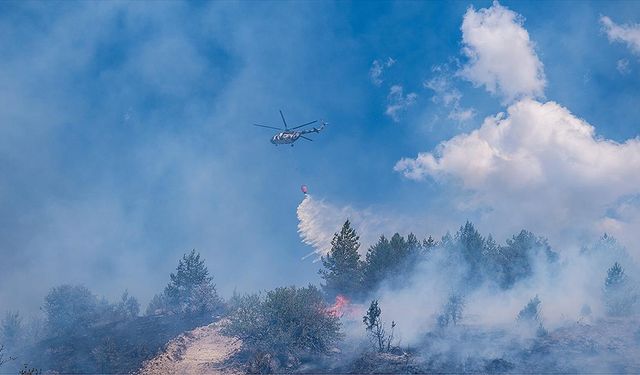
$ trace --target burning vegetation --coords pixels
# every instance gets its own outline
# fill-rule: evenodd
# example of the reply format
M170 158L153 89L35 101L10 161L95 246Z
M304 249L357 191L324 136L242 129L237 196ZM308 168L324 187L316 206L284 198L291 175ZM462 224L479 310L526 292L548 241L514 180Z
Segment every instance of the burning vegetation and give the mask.
M364 312L364 306L360 304L355 304L350 301L350 299L343 295L339 294L335 297L335 303L327 309L327 314L346 320L357 320L362 319L362 315Z
M358 235L348 220L334 237L331 250L322 259L321 286L289 286L252 294L236 295L224 302L218 294L203 259L195 250L183 256L164 290L153 298L142 317L137 300L126 292L115 304L97 297L84 286L64 285L52 288L42 305L43 319L24 322L19 312L7 312L0 325L0 363L3 371L17 371L26 363L36 371L120 373L133 371L162 351L167 342L179 336L186 354L192 342L241 342L219 366L233 366L234 371L255 373L292 372L484 372L488 373L531 372L640 372L640 331L637 327L640 304L636 262L607 234L595 243L573 251L556 252L545 239L523 230L502 244L480 234L471 223L466 223L453 235L447 233L438 242L430 236L420 242L415 235L382 237L361 256ZM215 340L202 335L209 331L201 329L198 340L179 334L215 322Z

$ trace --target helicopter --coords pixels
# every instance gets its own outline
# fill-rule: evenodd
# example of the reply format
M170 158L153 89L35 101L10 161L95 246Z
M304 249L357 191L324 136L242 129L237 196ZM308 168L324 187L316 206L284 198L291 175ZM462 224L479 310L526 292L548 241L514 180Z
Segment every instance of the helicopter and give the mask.
M318 122L318 119L289 129L288 126L281 110L279 110L285 128L280 128L259 124L252 124L255 126L278 130L280 130L280 132L276 134L271 138L270 142L277 146L283 144L290 144L293 148L294 142L301 138L309 141L313 141L313 139L306 137L305 134L314 133L318 133L323 130L327 123L321 120L320 119L321 125L319 128L313 127L312 129L300 130L295 130Z

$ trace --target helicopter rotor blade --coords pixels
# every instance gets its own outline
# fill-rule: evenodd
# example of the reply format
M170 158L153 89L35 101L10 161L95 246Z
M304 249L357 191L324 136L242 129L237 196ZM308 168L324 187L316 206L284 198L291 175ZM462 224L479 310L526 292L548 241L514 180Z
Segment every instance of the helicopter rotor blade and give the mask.
M291 130L297 129L303 127L317 122L317 120L315 120L310 122L309 122L295 127L290 129Z
M284 116L281 110L279 110L280 114L284 124L285 128L285 130L288 130L286 121L285 120Z
M301 135L300 138L301 138L305 139L309 141L313 141L314 140L307 137Z
M253 124L254 126L267 128L272 129L279 130L283 130L285 129L270 126L258 124Z

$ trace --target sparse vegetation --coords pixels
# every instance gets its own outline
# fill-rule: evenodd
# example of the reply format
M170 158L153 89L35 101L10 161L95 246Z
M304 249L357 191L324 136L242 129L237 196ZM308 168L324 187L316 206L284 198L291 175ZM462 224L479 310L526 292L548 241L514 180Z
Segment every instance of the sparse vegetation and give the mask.
M464 307L464 300L462 296L455 294L451 294L446 303L443 307L441 314L437 317L438 327L444 328L450 326L455 326L459 324L462 320L462 315Z
M390 332L387 332L385 328L385 324L382 319L382 312L377 300L373 300L370 305L365 316L363 317L363 321L366 330L369 334L376 349L380 352L387 351L387 352L391 350L391 346L394 338L394 330L396 326L395 320L391 322Z
M7 312L0 323L0 338L36 367L22 369L23 373L38 373L40 368L64 372L131 372L156 354L168 340L185 331L214 321L219 315L226 318L220 325L224 333L242 339L243 345L233 360L244 365L244 371L255 373L310 371L363 372L506 372L532 368L541 371L569 369L535 356L555 337L543 326L541 298L536 294L519 312L513 322L536 334L529 336L530 345L518 344L498 356L488 357L475 351L492 340L504 341L505 348L514 345L507 333L472 327L474 306L468 306L467 297L479 290L509 291L530 281L540 263L554 268L559 258L544 239L524 230L500 245L491 236L483 237L469 221L452 235L447 234L437 242L431 236L421 241L411 234L405 237L397 233L389 238L383 236L360 257L358 235L347 220L333 239L331 252L324 258L320 272L324 282L323 286L283 287L260 293L235 295L225 304L220 298L204 261L196 251L190 251L180 259L165 288L149 302L144 318L139 316L140 304L126 290L115 304L98 297L82 285L61 285L50 290L43 304L44 321L36 319L25 323L18 312ZM392 295L406 287L416 277L444 279L448 294L442 306L431 306L430 322L422 336L411 341L418 348L400 347L402 321L384 322L381 303L375 295ZM628 318L637 313L635 283L617 261L607 272L602 290L602 301L609 317ZM344 340L341 320L358 321L361 316L360 337L349 327L349 340ZM585 304L578 314L584 323L595 313ZM358 340L372 350L346 354ZM600 250L591 247L581 253L587 257L598 255ZM604 245L615 246L615 240L606 236ZM6 349L0 359L7 361Z
M180 259L175 273L170 274L170 282L162 293L153 299L146 310L154 312L145 317L139 317L140 307L137 299L125 290L118 301L113 304L104 298L99 298L83 285L63 285L52 288L46 296L42 309L44 320L34 319L25 324L18 312L7 312L0 323L0 336L14 352L18 352L20 361L26 360L36 367L12 368L17 372L28 374L40 373L40 369L50 369L65 373L125 373L135 371L143 361L152 357L172 338L184 331L214 320L214 313L222 311L223 302L218 296L203 260L197 252L191 251Z
M529 301L518 314L517 319L519 323L526 325L530 327L535 327L537 336L542 337L547 335L548 331L544 328L542 315L541 314L541 301L537 295Z
M6 356L5 351L5 346L2 344L0 344L0 367L6 363L15 359L14 357Z
M7 311L5 316L0 323L0 341L11 347L16 346L22 338L23 330L23 325L22 318L17 310L16 312Z
M624 270L618 262L616 262L608 269L604 284L604 296L607 313L612 316L628 316L636 307L638 298L637 293L631 285Z
M535 322L537 323L541 321L540 311L540 307L541 301L537 295L530 300L518 314L517 319L520 322Z

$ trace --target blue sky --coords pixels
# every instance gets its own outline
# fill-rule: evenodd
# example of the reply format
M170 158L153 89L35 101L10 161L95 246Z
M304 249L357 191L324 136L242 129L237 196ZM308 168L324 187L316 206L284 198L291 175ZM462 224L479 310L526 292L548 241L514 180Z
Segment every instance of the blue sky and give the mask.
M511 105L460 73L470 60L465 53L461 26L468 9L507 9L520 15L516 24L528 33L533 53L543 65L545 85L542 95L532 95L539 103L553 102L595 127L597 137L621 143L638 136L640 57L625 41L611 39L603 28L602 16L632 28L640 21L640 2L313 2L0 2L0 101L0 165L4 177L0 182L0 308L35 309L50 286L65 283L83 283L99 294L114 297L126 288L144 302L162 289L180 256L194 247L203 254L222 294L318 281L317 264L300 258L314 249L300 241L296 211L302 199L299 186L307 183L314 199L341 212L362 212L394 222L388 228L438 235L468 219L477 221L482 229L500 234L503 223L545 230L540 218L508 220L493 197L507 194L509 206L517 210L523 190L503 191L492 185L459 184L466 176L445 167L416 180L393 170L399 160L434 151L440 143L480 128L484 118L505 111ZM591 212L573 211L570 203L564 211L591 220L613 219L585 232L590 235L605 227L624 232L637 218L632 186L607 195L602 184L562 182L557 189L584 195L584 201L605 195ZM290 124L323 118L331 124L315 141L277 148L268 142L272 132L249 126L254 122L279 125L278 109L283 110ZM540 187L530 199L547 200L562 208L564 195ZM561 223L557 230L585 239L582 229ZM375 60L384 67L379 84L370 76ZM404 107L393 117L384 112L396 100ZM473 117L462 119L451 116L455 109L472 111ZM595 176L616 183L625 172ZM446 85L441 94L428 87L430 82ZM460 209L468 201L480 201L478 207ZM483 214L487 212L501 213L501 220Z

